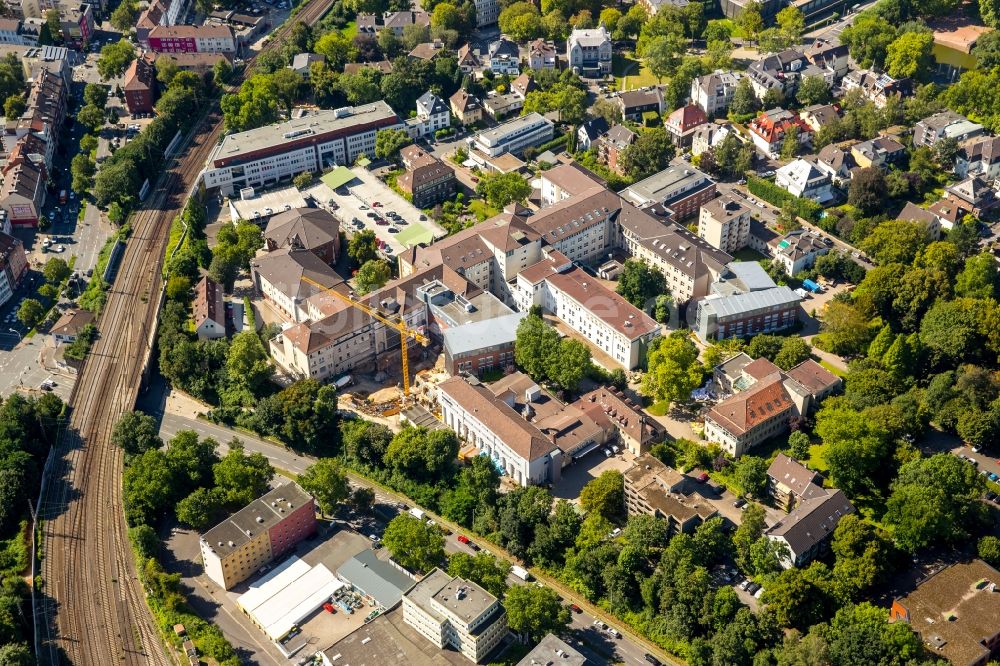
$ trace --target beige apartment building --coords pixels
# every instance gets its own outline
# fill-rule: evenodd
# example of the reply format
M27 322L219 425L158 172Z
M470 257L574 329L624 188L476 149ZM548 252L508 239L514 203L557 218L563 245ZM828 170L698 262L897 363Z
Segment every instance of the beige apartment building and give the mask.
M698 235L723 252L733 254L749 244L750 216L750 209L746 206L731 196L724 195L701 206L699 216Z

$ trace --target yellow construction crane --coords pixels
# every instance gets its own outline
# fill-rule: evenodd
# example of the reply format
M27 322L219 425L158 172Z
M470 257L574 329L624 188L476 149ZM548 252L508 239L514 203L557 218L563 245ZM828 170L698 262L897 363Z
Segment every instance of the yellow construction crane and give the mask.
M350 305L360 310L399 333L400 337L402 359L403 393L404 400L409 397L409 381L407 343L407 339L411 337L417 342L426 347L431 341L418 331L407 327L404 322L396 322L386 318L374 311L371 307L305 276L301 276L301 280L316 287L324 293L329 294Z

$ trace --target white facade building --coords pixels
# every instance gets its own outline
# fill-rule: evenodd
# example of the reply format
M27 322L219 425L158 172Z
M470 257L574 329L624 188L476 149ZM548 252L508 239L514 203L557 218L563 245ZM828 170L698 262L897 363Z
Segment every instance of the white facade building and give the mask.
M553 123L538 113L533 112L506 122L494 128L480 132L468 140L471 147L489 157L496 157L505 153L518 153L530 146L536 146L551 140L554 134Z
M475 0L476 20L478 28L490 25L496 24L500 11L500 5L498 0Z
M780 168L776 172L775 184L797 197L812 199L820 203L826 203L833 198L831 177L828 173L819 169L812 163L804 159L798 159Z
M735 91L742 77L741 73L722 70L696 78L692 81L690 93L691 102L699 106L710 116L714 116L724 114L731 103Z
M726 194L703 205L700 210L699 216L698 235L709 242L713 246L727 253L732 254L749 244L750 209L735 198Z
M306 171L315 172L331 166L352 164L359 154L374 155L376 133L382 129L404 127L395 113L383 100L366 105L314 112L277 124L225 136L210 158L203 175L206 189L218 188L223 195L231 195L245 187L267 187Z
M567 60L570 68L579 74L585 76L603 76L611 74L612 62L612 41L606 28L603 24L595 29L574 29L567 40Z
M438 130L448 128L451 123L451 113L447 104L439 97L429 90L416 101L416 116L406 121L406 129L414 139L434 135Z

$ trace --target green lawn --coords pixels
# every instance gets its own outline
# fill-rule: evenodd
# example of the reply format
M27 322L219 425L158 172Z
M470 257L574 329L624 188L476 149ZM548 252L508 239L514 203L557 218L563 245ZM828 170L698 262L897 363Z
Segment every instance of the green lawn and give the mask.
M734 258L739 261L746 262L757 262L768 259L758 251L748 248L742 248L734 254Z
M810 445L809 452L810 456L807 462L808 467L821 473L826 474L829 468L825 458L825 451L828 446L824 444Z
M353 40L357 33L357 25L356 21L351 21L347 23L341 31L346 37Z
M845 377L847 373L844 371L825 360L820 360L819 363L822 367L839 377Z
M651 415L658 416L664 416L668 412L670 404L666 399L652 404L646 409Z
M647 86L656 85L660 82L657 78L645 65L641 60L629 52L613 55L612 72L616 80L616 85L619 90L623 91L641 88Z
M476 216L479 221L485 220L498 214L500 212L487 204L484 200L478 199L474 199L469 201L467 206L470 213Z

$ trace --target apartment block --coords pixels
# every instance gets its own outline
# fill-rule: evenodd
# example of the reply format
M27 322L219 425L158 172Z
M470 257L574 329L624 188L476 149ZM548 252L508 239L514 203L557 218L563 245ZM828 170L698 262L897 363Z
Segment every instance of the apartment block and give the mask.
M206 532L200 539L200 549L206 575L223 588L227 590L255 574L262 566L279 558L291 550L301 541L317 531L315 500L293 481L270 491Z
M471 581L451 576L439 569L434 569L403 596L402 602L404 622L415 629L440 649L450 648L459 652L475 664L481 661L501 642L508 632L506 611L496 597Z
M720 250L731 255L749 244L750 209L739 200L729 195L724 195L701 206L699 216L698 235Z
M163 25L157 26L150 30L148 34L149 49L157 53L235 53L237 49L237 42L233 30L229 26L209 23L201 26L178 25L174 26Z
M697 494L686 494L687 478L676 470L666 465L656 457L646 454L636 459L634 466L625 472L624 477L626 507L629 515L651 515L667 520L671 531L675 533L691 533L699 525L717 514L716 509L706 502L702 501Z
M470 156L474 159L477 151L490 158L496 157L506 153L520 154L527 147L536 146L551 140L554 135L553 123L538 113L533 112L504 123L494 128L480 132L468 140L473 151Z
M218 189L223 195L231 195L246 187L269 187L284 179L290 179L304 171L317 172L332 166L350 164L362 153L374 155L376 133L382 129L404 127L395 113L383 100L366 105L310 112L302 116L276 124L225 136L210 158L204 173L204 182L207 189Z

